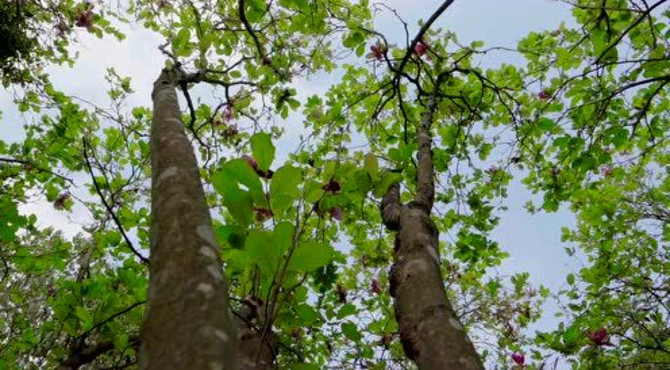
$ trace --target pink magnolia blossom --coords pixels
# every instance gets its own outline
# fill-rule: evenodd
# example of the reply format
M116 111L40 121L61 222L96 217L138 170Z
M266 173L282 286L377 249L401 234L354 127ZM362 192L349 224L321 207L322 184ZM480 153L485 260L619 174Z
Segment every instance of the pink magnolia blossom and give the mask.
M524 365L525 361L525 357L522 353L516 352L514 352L511 356L512 359L517 365L522 366Z
M414 48L414 52L420 57L426 54L427 50L428 50L426 45L422 42L421 41L417 42Z
M338 221L341 221L343 217L343 213L340 207L335 207L330 210L330 214L332 218Z
M233 109L231 105L227 105L224 110L223 112L223 116L224 120L228 122L232 120L234 117L233 113Z
M601 169L601 173L603 176L607 176L611 175L612 171L612 167L608 165L606 166L605 166Z
M377 61L382 61L385 57L385 53L386 53L388 49L386 45L385 45L380 41L379 41L374 45L370 46L370 50L371 52L367 55L369 58L373 58L379 60Z
M91 9L89 9L85 11L81 11L77 14L76 19L75 25L79 27L84 27L88 29L89 31L93 26L93 20L94 14Z
M603 327L602 327L594 331L587 333L587 336L594 346L613 346L609 339L609 335L607 334L607 330Z
M371 291L376 294L378 294L382 291L381 290L379 283L377 279L372 279L371 286Z

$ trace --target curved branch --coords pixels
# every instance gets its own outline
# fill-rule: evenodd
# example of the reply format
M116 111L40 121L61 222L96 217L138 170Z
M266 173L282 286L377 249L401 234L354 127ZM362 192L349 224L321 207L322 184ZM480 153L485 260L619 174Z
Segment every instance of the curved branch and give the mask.
M668 0L661 0L646 9L643 14L630 24L630 26L625 29L598 57L595 61L597 65L601 60L612 48L616 47L619 43L627 34L647 17L654 9L667 1Z
M130 249L140 260L143 264L148 265L149 263L149 259L145 257L136 249L126 233L121 223L116 214L105 198L99 185L95 177L94 173L88 154L88 143L85 138L82 138L83 146L83 153L85 161L96 191L100 198L104 206L111 216L119 231Z
M127 313L133 309L147 302L145 301L139 301L112 315L106 319L97 323L89 329L80 335L75 339L79 340L83 339L87 336L92 332L103 325Z
M398 66L396 75L394 78L394 82L397 83L403 70L409 59L412 54L415 47L422 39L424 35L436 20L446 11L449 6L453 4L454 0L446 0L431 16L425 24L421 28L414 38L409 46L407 51L405 55Z
M9 163L20 164L30 166L40 172L48 173L61 179L69 183L74 186L76 185L73 180L69 178L59 174L47 169L36 166L33 162L26 160L14 158L8 158L0 158L0 162Z

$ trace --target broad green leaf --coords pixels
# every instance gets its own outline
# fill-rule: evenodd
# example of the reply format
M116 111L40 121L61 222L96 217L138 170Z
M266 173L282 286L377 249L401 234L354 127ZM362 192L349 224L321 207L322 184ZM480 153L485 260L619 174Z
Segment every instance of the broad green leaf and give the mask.
M346 304L338 311L337 316L338 319L341 319L345 317L356 313L357 311L356 306L352 304Z
M229 269L242 271L252 266L255 262L247 251L243 250L235 249L230 249L223 252L223 256L226 263L226 268Z
M270 186L270 205L276 217L281 218L286 210L300 195L300 190L299 186L302 181L302 174L301 170L289 165L285 165L276 171L272 179Z
M362 335L355 324L350 322L346 322L341 324L341 329L344 335L349 339L355 341L359 341L362 337Z
M272 142L270 135L266 133L255 133L251 138L251 146L253 157L257 160L259 169L266 171L270 168L275 156L275 148Z
M277 245L271 233L264 231L257 231L255 230L250 232L246 240L245 246L245 250L248 254L253 262L257 264L263 273L264 273L271 277L278 269L282 260L283 252Z
M84 328L90 328L93 324L93 318L90 313L86 308L79 306L75 308L75 312L76 316L80 319L82 323Z
M234 198L233 202L239 201L240 197L240 184L247 188L252 199L254 203L263 207L267 207L265 198L262 187L262 184L258 175L246 161L242 159L234 159L225 163L219 170L214 173L212 181L215 189L223 198L225 203L228 198Z
M352 175L353 177L353 181L347 181L346 185L350 186L354 184L358 191L362 193L366 193L373 189L373 182L371 176L366 170L360 169L355 171Z
M306 186L306 190L305 201L308 203L315 203L323 196L325 192L323 189L323 184L315 181L309 181Z
M296 312L298 316L302 321L303 325L308 326L312 325L318 321L319 317L318 313L310 306L306 304L302 304L296 307Z
M563 334L563 340L565 345L572 345L577 339L579 335L579 330L574 326L570 326Z
M224 175L233 177L232 179L247 187L251 192L262 193L262 184L258 175L250 165L243 159L234 159L229 161L221 168Z
M371 177L374 182L378 179L379 165L376 156L370 153L366 155L365 162L365 168L368 173Z
M538 127L541 131L546 132L550 132L556 125L554 121L548 118L544 117L543 117L538 120Z
M289 250L289 249L293 243L293 239L295 227L292 223L288 222L279 222L275 227L273 236L278 248L283 252Z
M187 45L189 44L190 36L191 36L189 28L182 28L173 39L172 45L175 55L180 56L188 56L190 52L189 51Z
M223 204L239 224L245 227L253 222L254 212L253 200L251 195L248 191L244 191L239 189L229 190L223 199Z
M293 253L288 267L290 271L307 272L313 271L325 265L332 260L334 250L329 244L318 242L304 242L299 244L295 251Z

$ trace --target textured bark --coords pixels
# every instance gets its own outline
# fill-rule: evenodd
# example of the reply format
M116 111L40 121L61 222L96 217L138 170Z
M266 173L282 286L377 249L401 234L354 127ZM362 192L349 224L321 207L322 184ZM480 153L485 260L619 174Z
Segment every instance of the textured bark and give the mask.
M158 370L183 369L196 370L235 369L236 331L228 314L227 285L223 274L219 248L216 242L195 156L184 130L175 90L178 80L185 77L173 70L164 70L155 83L153 93L154 109L151 133L152 192L152 211L150 242L151 256L147 314L142 330L141 368Z
M483 370L484 368L478 355L457 317L447 297L441 273L438 243L438 230L430 216L434 199L433 166L430 129L436 104L436 97L432 95L428 102L417 131L418 155L416 197L406 205L400 203L400 192L398 184L393 185L384 197L381 207L383 220L388 229L397 232L395 240L394 261L389 277L396 319L399 324L400 336L405 354L418 365L419 369L438 370Z

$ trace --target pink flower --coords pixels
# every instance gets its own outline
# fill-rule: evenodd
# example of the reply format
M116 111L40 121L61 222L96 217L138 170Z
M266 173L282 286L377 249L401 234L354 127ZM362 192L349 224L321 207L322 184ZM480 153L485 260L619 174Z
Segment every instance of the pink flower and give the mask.
M609 335L603 326L595 331L587 333L588 339L596 346L613 346L609 339Z
M256 219L260 222L262 222L268 219L273 217L273 213L270 209L262 208L255 207L256 217Z
M341 186L338 181L331 179L328 183L322 186L322 188L324 191L328 191L337 192L341 190Z
M420 41L418 42L417 42L414 48L414 52L420 57L427 53L427 46L423 43Z
M378 294L382 291L381 290L379 283L377 279L372 279L371 286L371 291L376 294Z
M233 109L231 105L227 105L224 110L223 115L224 120L228 122L232 120L234 116L233 115Z
M93 26L93 19L94 13L90 9L88 10L79 12L76 17L76 23L75 21L76 26L80 27L84 27L88 29L89 31Z
M611 166L607 165L601 169L601 173L603 176L607 176L611 175L612 171L612 170Z
M388 48L380 41L379 41L374 45L370 46L371 54L370 52L367 56L378 60L381 61L385 58L385 53L387 52Z
M542 90L538 95L541 100L549 100L551 98L551 94L546 90Z
M338 221L341 221L343 217L343 213L340 207L335 207L330 210L330 214L332 218Z
M525 361L525 357L522 353L516 352L514 352L511 356L512 359L517 365L522 366L524 365Z

